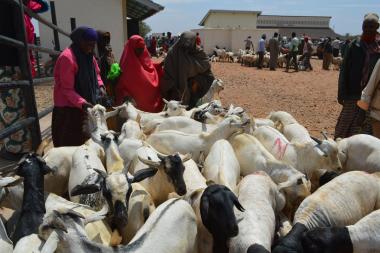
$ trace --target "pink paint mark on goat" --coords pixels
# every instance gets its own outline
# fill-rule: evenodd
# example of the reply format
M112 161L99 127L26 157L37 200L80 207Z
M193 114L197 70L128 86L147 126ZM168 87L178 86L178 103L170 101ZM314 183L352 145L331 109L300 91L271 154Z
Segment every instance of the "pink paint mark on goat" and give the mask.
M284 157L286 150L288 146L288 143L282 143L281 139L279 138L278 137L275 141L274 145L274 148L278 149L276 151L277 155L277 159L282 160Z

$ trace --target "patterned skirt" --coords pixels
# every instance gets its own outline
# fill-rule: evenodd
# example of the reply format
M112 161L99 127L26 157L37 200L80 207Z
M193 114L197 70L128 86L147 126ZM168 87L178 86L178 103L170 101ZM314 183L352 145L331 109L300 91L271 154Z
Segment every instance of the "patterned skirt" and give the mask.
M361 133L370 134L372 133L371 126L369 116L366 111L363 110L357 106L357 100L350 100L348 101L344 101L343 107L338 120L337 124L335 128L335 138L347 138L356 134L363 134Z

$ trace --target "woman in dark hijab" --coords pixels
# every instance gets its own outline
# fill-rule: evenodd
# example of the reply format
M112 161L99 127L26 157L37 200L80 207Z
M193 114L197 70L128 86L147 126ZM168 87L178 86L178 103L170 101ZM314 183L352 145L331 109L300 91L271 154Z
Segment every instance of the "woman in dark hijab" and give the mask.
M208 57L201 48L197 47L196 42L196 34L192 32L184 32L176 43L169 51L164 64L164 75L160 87L162 96L167 100L173 100L182 101L182 103L188 105L188 109L194 108L198 100L206 94L215 78L214 77L211 71L211 66Z
M82 129L87 109L98 103L106 93L103 83L100 76L100 71L94 55L94 50L97 39L97 33L94 29L87 27L79 27L73 31L70 37L72 41L72 45L61 53L56 62L54 73L55 82L54 91L54 106L52 120L52 138L55 147L66 146L75 146L82 145L87 139Z

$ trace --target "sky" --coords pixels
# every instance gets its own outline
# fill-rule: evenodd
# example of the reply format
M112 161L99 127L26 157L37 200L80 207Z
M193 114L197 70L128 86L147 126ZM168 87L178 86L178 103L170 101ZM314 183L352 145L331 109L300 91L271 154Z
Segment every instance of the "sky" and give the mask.
M332 16L330 27L338 33L344 35L347 33L354 34L361 34L361 25L365 13L374 12L380 15L380 0L279 0L152 0L164 6L164 10L146 20L151 27L153 32L165 32L170 31L176 34L186 30L194 29L200 27L198 25L209 9L246 10L262 11L262 15L300 15L323 16Z

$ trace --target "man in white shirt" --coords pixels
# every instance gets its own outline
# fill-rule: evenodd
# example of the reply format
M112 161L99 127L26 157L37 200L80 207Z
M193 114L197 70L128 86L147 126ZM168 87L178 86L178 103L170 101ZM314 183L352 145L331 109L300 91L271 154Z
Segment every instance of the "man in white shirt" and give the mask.
M337 37L332 43L333 53L333 57L338 57L339 55L340 48L340 44L341 42L339 37Z
M299 39L296 37L296 33L294 31L292 34L292 39L290 43L289 52L287 59L286 72L290 71L289 70L290 64L292 60L292 58L295 66L296 73L297 71L298 73L298 63L297 59L299 43Z

